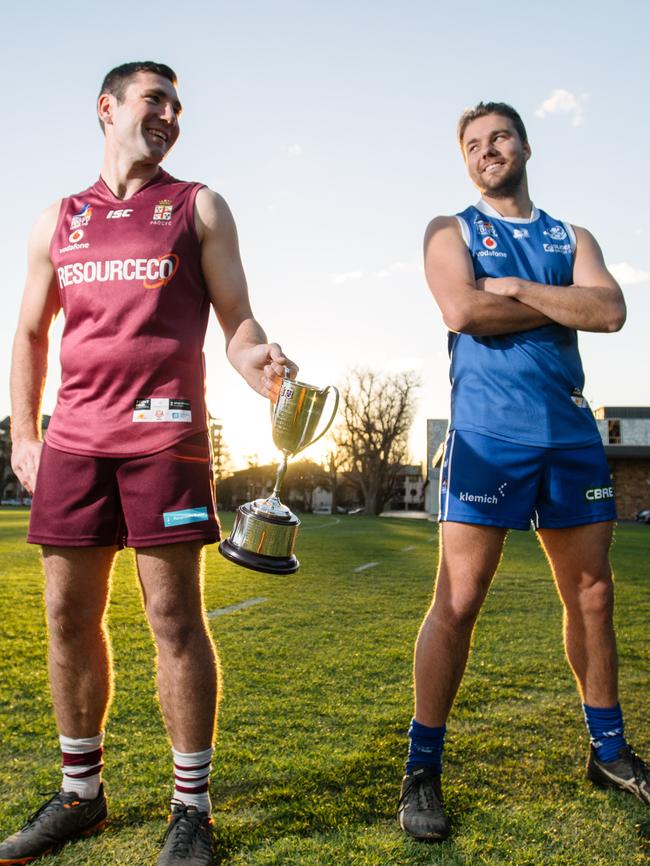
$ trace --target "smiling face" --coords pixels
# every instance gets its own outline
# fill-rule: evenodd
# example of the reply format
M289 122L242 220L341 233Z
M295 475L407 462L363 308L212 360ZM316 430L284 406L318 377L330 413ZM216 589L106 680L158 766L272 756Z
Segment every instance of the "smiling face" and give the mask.
M489 114L469 122L464 132L461 144L470 178L484 196L492 198L500 198L513 196L520 190L526 174L526 163L531 154L529 143L522 141L511 120L507 117L497 114Z
M155 73L140 71L133 76L125 87L121 99L112 94L104 93L99 97L98 106L99 117L103 123L107 140L106 144L133 163L159 164L164 158L177 140L180 131L178 121L181 111L181 107L175 87L168 79Z

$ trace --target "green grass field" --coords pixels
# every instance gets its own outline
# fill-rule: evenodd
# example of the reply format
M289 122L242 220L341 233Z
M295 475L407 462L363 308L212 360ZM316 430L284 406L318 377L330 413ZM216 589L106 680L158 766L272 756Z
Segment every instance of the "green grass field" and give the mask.
M626 866L650 862L650 811L626 795L593 789L583 778L587 739L574 684L561 650L561 609L534 534L512 533L497 577L480 620L469 665L449 727L444 783L454 834L442 845L418 844L403 837L395 820L396 801L406 752L406 731L411 715L411 656L418 625L429 603L437 549L437 527L421 521L356 517L305 517L299 538L300 572L290 577L270 577L232 566L209 547L206 559L206 605L208 611L260 596L267 601L209 621L221 655L224 683L218 750L212 790L222 863L232 866L408 866L412 864L552 866ZM144 618L130 551L117 558L110 614L116 669L116 695L107 732L105 777L112 821L104 834L66 848L46 861L54 866L154 864L162 837L171 789L171 759L155 698L152 642ZM23 511L0 512L0 649L0 834L12 832L59 784L58 751L47 686L39 550L23 544L27 515ZM650 578L650 527L619 526L613 557L617 574L617 612L623 705L628 733L638 752L650 758L650 727L648 721ZM354 568L370 561L378 565L357 573Z

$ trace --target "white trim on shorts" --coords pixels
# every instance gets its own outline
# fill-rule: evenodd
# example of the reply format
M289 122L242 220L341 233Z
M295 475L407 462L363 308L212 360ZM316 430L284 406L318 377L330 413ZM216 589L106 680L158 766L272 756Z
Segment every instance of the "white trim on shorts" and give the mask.
M451 486L452 462L455 440L455 430L451 430L448 434L443 455L443 471L441 474L441 479L440 500L441 498L442 483L446 478L447 484L447 490L445 504L445 513L438 518L442 521L447 520L448 511L450 498L449 493ZM447 459L448 467L447 473L445 476L444 467L444 460ZM440 501L439 506L439 515L443 503ZM447 448L449 442L449 453L447 458Z

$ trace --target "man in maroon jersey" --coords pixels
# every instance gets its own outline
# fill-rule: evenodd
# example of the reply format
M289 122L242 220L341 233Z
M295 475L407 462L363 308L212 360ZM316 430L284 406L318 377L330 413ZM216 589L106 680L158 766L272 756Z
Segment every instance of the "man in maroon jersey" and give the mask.
M217 659L202 610L201 547L218 539L204 393L203 343L211 305L225 334L227 357L251 387L267 398L273 396L286 367L294 376L297 368L267 336L252 315L233 218L224 199L203 185L175 180L159 166L178 138L181 108L172 69L150 61L119 66L105 77L96 107L106 141L100 179L83 192L56 202L39 217L30 237L27 281L14 345L11 382L13 467L22 484L34 495L28 541L43 545L51 686L62 751L63 787L19 831L0 844L0 864L30 862L69 840L104 827L107 812L101 779L104 725L111 696L110 645L104 622L111 568L118 548L133 546L147 614L157 645L159 700L173 749L175 784L171 818L158 866L205 866L214 862L208 786L217 708ZM62 307L66 321L61 350L62 381L45 444L39 438L40 401L46 374L49 326Z

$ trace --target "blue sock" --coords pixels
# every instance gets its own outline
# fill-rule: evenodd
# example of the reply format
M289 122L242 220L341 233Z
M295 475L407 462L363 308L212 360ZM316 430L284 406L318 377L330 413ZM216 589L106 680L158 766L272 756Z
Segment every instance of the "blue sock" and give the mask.
M627 745L624 735L624 726L621 708L618 702L613 708L596 708L583 704L583 708L585 719L591 738L591 743L595 750L598 760L606 762L617 760L620 749Z
M446 729L445 725L438 727L430 727L420 724L413 718L409 730L410 746L406 770L410 774L415 767L424 765L433 767L440 774L442 770L442 754Z

